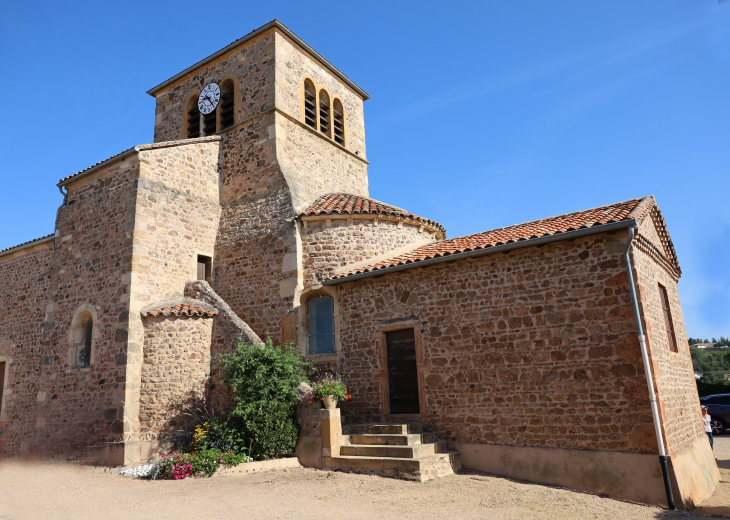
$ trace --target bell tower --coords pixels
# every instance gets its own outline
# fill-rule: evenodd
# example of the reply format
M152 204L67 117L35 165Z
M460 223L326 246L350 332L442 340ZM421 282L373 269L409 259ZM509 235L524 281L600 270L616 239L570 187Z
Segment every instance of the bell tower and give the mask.
M156 98L155 142L172 141L213 134L221 136L218 166L221 214L213 261L212 287L260 337L270 334L275 341L295 341L288 331L295 330L298 294L302 287L301 242L295 218L318 198L329 193L346 193L368 197L368 185L363 106L369 95L280 22L273 20L147 92Z

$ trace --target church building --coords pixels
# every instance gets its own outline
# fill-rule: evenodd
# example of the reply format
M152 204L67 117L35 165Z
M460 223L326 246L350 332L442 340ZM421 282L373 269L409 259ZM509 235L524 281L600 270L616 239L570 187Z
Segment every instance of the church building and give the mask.
M120 465L147 460L169 450L185 404L221 390L208 384L212 357L238 341L296 343L315 366L349 372L351 399L341 409L344 424L417 424L446 447L452 464L471 469L648 503L667 504L658 455L666 454L675 501L687 508L713 493L720 476L700 419L699 402L677 286L682 271L657 200L648 196L452 239L441 224L370 197L363 105L369 94L276 19L147 91L156 101L153 143L135 146L59 181L63 200L51 235L0 251L0 415L3 455L78 458ZM323 468L389 468L349 436L350 448L323 452L315 429L302 428L302 458ZM654 415L647 378L657 399Z

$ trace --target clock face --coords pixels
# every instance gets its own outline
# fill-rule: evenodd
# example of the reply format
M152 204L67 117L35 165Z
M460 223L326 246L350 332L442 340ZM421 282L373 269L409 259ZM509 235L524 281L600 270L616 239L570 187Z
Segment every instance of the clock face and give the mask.
M199 97L198 104L199 109L202 114L206 115L212 112L218 105L220 98L220 88L218 84L214 83L210 83L204 87Z

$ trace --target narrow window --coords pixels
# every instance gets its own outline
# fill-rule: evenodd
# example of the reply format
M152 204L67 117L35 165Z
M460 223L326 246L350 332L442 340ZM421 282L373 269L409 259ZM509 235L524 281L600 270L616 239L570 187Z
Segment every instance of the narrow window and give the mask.
M93 332L93 319L88 311L80 314L80 321L76 327L76 356L75 365L77 368L90 366Z
M339 99L335 99L333 103L333 119L334 139L338 144L345 145L345 137L344 114L342 103Z
M203 131L205 136L214 135L216 132L216 127L217 123L216 110L212 110L209 114L205 114L203 117Z
M226 80L221 86L221 100L219 105L221 130L233 126L235 117L234 114L234 86L232 80Z
M667 333L669 349L674 352L678 352L676 341L676 337L673 325L668 295L665 287L658 283L659 289L660 297L664 315L665 327Z
M187 138L195 138L200 137L200 112L197 105L197 98L192 98L188 104L187 117Z
M334 310L333 299L328 296L320 296L310 299L308 303L309 323L309 354L323 354L335 352L334 324Z
M4 386L5 376L6 362L0 362L0 416L2 413L2 403Z
M83 353L82 366L90 366L91 351L91 347L93 332L93 319L90 317L87 322L85 328L84 346Z
M211 282L212 274L212 258L202 255L198 255L197 260L197 279L204 281Z
M316 117L317 119L316 110L316 92L315 87L312 81L307 78L304 83L304 120L307 125L315 129L317 128Z
M323 88L319 93L319 131L329 137L330 137L330 122L331 118L330 111L330 101L328 93Z

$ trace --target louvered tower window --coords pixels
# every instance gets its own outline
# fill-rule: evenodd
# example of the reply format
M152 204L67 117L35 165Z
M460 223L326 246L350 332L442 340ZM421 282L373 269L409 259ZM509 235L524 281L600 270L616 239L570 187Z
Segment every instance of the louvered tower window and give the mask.
M187 138L195 138L200 137L200 117L201 115L197 105L197 96L192 98L188 104L187 117Z
M203 131L205 136L212 135L216 133L217 119L216 115L218 110L213 110L211 113L203 115Z
M333 103L333 120L334 138L335 142L344 146L345 142L344 110L341 102L339 99L335 99Z
M331 118L330 101L328 93L323 88L319 93L319 131L329 137L331 134L330 130Z
M235 120L234 111L234 86L232 80L226 80L221 86L220 114L220 124L221 130L229 127L233 125Z
M316 92L315 87L312 81L307 78L304 83L304 118L307 125L315 129L317 128L316 117L317 119L316 108Z

